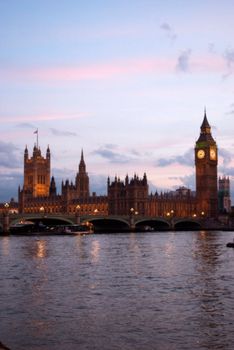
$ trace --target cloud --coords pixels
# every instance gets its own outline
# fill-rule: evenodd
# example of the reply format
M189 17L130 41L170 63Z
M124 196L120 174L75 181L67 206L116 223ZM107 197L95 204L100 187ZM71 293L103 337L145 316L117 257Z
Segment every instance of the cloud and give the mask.
M226 49L225 54L224 52L224 57L226 61L226 63L229 68L231 68L233 63L234 63L234 49Z
M105 159L107 159L110 163L114 163L121 164L128 163L130 160L130 158L125 155L114 151L115 148L109 148L108 145L105 145L105 146L98 149L97 150L92 152L93 154L98 155Z
M173 42L176 40L177 36L170 25L168 23L164 22L165 23L162 23L160 27L164 32L169 39Z
M190 149L182 155L176 156L169 158L161 158L156 162L156 166L163 167L165 167L175 163L187 166L194 166L194 152L192 148Z
M17 126L17 127L22 128L36 129L38 127L30 123L25 123L27 122L24 123L19 123Z
M109 62L92 65L76 66L65 66L49 67L37 68L39 67L24 69L19 69L12 67L8 69L0 70L2 80L20 80L26 82L36 82L34 81L43 82L74 82L86 80L99 80L123 77L131 75L156 72L158 73L173 72L173 61L166 58L152 57L154 58L135 59L131 59L123 61Z
M226 111L226 115L234 115L234 103L232 103L229 108L231 109L227 112Z
M179 55L177 62L176 69L181 72L188 72L189 68L191 54L191 50L189 49L185 50Z
M0 141L0 167L8 168L12 169L21 166L21 162L17 153L20 150L15 145L11 143L7 143L2 141Z
M213 53L211 54L216 53L215 47L214 43L209 43L208 45L208 49L209 53Z
M175 180L178 181L178 179L181 183L183 187L184 186L193 190L195 189L195 173L191 173L193 174L177 177L170 177L169 179ZM173 186L176 188L178 188L178 186Z
M175 58L154 56L139 59L137 58L115 61L79 66L50 66L41 68L35 67L24 69L12 67L5 68L3 71L0 67L1 81L19 81L23 83L42 83L49 84L65 82L74 83L81 81L116 79L145 74L173 74L175 71ZM178 71L187 72L189 68L194 69L199 72L222 72L225 67L225 61L215 55L191 57L192 50L188 49L181 52L178 58L176 67ZM71 113L66 115L59 113L50 113L43 115L38 115L28 116L21 121L42 120L73 119L83 115L80 113ZM11 116L2 115L3 118L11 121ZM19 116L14 120L18 121Z
M14 172L10 173L2 174L0 176L0 192L1 196L0 198L0 202L6 202L13 198L17 200L18 193L17 193L19 184L20 185L22 185L23 181L23 177L22 173L19 173Z
M233 154L225 149L221 148L219 150L219 157L220 155L223 159L223 166L225 167L229 165L227 164L230 164L232 160L233 156Z
M73 132L66 131L62 131L54 128L50 128L51 133L55 136L70 136L74 137L77 136L77 133Z
M99 175L91 174L90 177L90 191L92 192L96 192L96 194L101 195L107 195L107 176L105 175Z
M81 118L91 116L87 113L76 112L68 113L60 113L54 112L56 113L39 114L33 115L35 114L29 115L6 115L0 114L0 117L1 123L9 123L9 122L13 123L17 122L18 123L18 127L23 127L34 128L36 129L35 125L28 123L32 120L37 121L47 121L68 120L76 120Z
M234 177L234 167L220 166L219 169L220 173L225 174L223 175Z
M223 79L225 79L229 77L233 72L234 56L234 49L227 48L224 54L224 56L223 54L226 64L226 68L227 70L225 74L223 74Z

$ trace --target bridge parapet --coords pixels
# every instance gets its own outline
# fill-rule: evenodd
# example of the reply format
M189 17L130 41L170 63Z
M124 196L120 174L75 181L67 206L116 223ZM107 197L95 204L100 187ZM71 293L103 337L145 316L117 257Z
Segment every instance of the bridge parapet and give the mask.
M91 222L95 225L100 226L102 222L103 225L117 227L123 226L129 230L145 230L147 227L156 230L198 229L198 228L202 229L223 228L217 221L209 219L189 217L154 217L135 215L134 216L128 215L123 216L115 215L84 215L78 216L77 214L55 213L48 213L44 214L40 213L35 214L31 213L24 214L10 213L7 210L0 215L0 225L3 232L8 232L11 225L24 221L32 221L36 222L41 221L49 225L49 224L54 222L64 224L64 223L71 224L78 224L87 221Z

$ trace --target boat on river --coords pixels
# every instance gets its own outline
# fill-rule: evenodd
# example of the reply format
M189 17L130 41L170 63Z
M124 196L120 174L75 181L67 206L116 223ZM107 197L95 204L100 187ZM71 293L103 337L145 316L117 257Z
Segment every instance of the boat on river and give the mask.
M230 247L234 248L234 239L233 242L229 242L225 245L228 247Z
M10 234L15 235L19 235L32 236L36 235L40 236L51 235L84 235L93 233L93 225L89 223L73 225L64 225L48 226L44 225L41 223L37 224L30 222L25 222L23 223L18 223L10 227Z

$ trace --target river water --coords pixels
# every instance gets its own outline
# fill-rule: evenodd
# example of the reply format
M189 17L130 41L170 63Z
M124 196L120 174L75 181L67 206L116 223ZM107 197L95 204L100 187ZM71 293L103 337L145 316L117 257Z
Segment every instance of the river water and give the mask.
M66 236L22 237L10 236L0 237L0 340L13 350L84 350L121 350L226 349L233 349L234 331L234 249L226 247L226 243L233 240L234 232L168 232L124 234L99 234L87 236Z

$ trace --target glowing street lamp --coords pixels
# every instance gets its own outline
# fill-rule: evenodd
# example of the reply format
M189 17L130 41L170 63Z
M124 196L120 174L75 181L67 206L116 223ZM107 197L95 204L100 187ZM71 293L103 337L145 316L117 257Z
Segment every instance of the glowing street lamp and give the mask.
M39 210L41 215L43 216L45 211L45 209L42 205Z
M81 208L79 204L76 206L76 223L79 224L80 224L80 210Z

